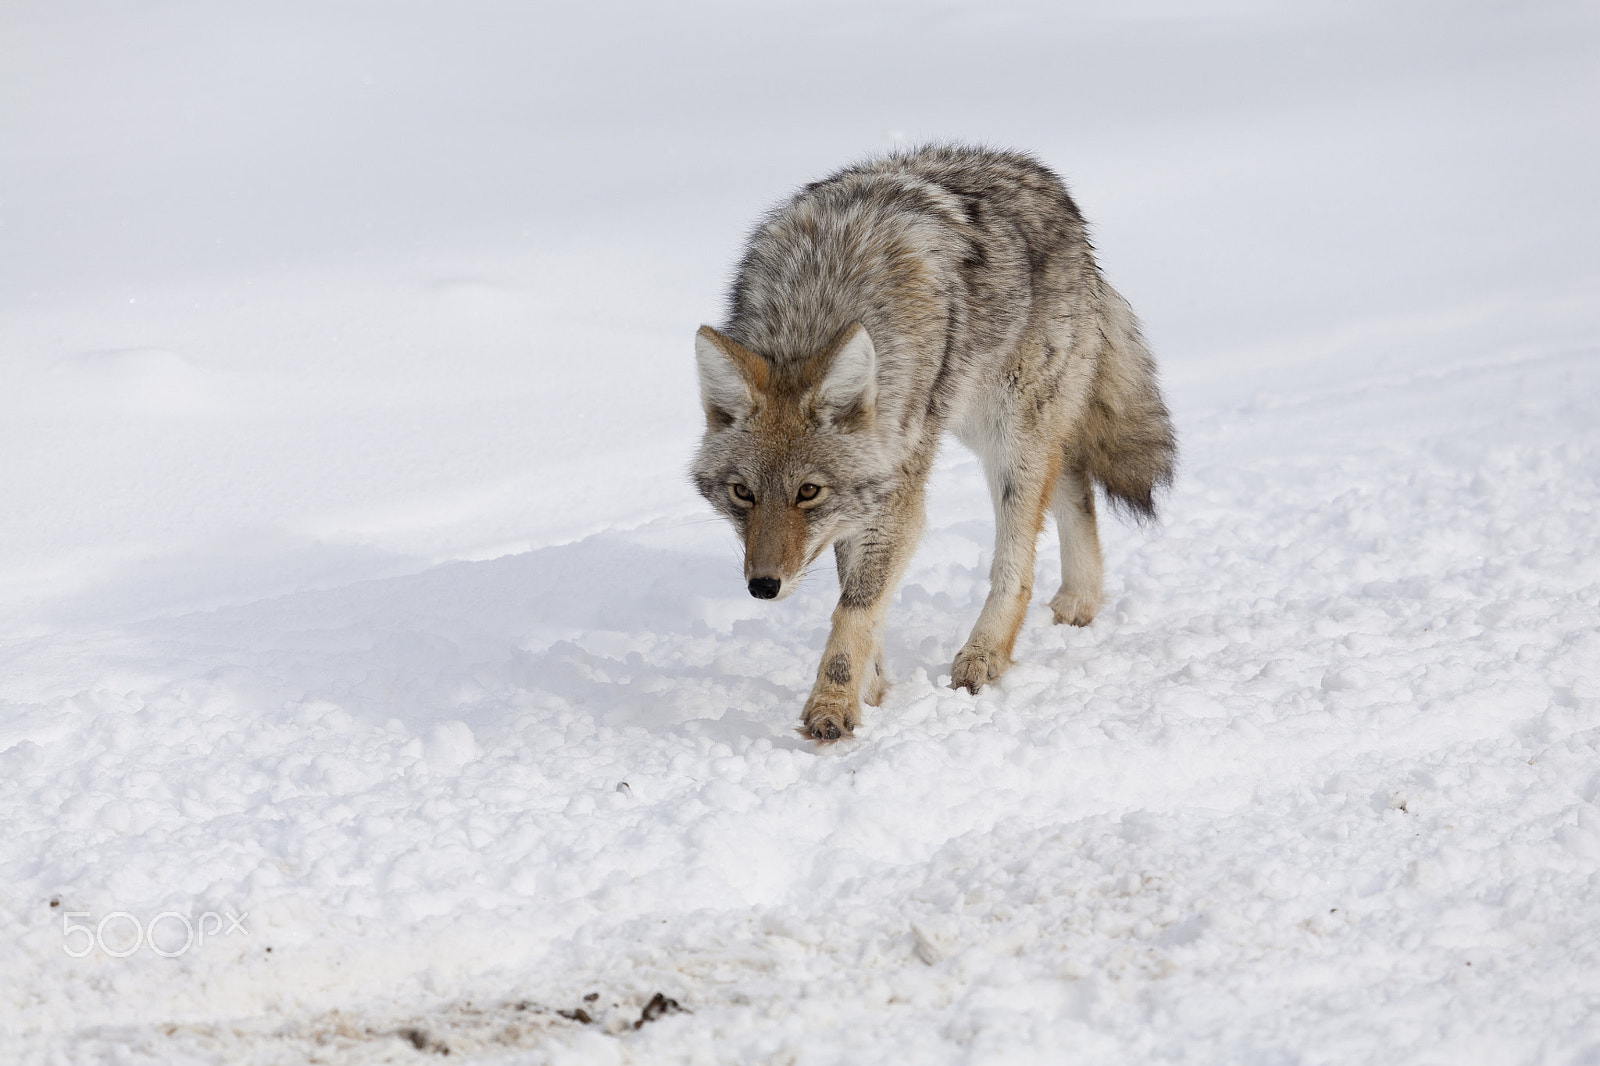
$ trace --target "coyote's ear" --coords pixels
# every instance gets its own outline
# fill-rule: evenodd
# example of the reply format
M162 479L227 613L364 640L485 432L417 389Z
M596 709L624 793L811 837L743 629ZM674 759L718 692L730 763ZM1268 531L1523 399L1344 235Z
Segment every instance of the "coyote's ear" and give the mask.
M701 398L709 425L728 426L748 414L754 403L756 394L767 386L767 365L763 358L708 326L702 326L696 336L695 343Z
M874 345L864 326L858 322L845 326L819 357L823 377L815 389L818 406L830 410L835 423L849 425L871 417L876 398L876 358Z

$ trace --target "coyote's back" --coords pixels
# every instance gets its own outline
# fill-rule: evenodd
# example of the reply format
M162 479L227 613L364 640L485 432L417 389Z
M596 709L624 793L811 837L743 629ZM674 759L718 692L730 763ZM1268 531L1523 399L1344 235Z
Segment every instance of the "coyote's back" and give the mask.
M996 507L997 540L988 601L952 669L953 684L974 691L1005 669L1031 593L1033 550L1046 510L1053 510L1061 538L1063 583L1051 603L1057 620L1087 625L1100 601L1101 577L1092 483L1139 516L1153 516L1155 491L1171 480L1176 445L1151 358L1130 308L1098 273L1077 207L1054 174L1026 155L957 147L935 147L870 161L807 186L757 225L740 264L723 329L701 328L696 347L707 428L693 471L698 488L742 532L750 591L763 598L786 596L809 561L833 544L842 588L833 628L804 717L809 735L833 740L855 728L862 695L875 704L884 688L880 623L922 526L924 486L941 433L950 430L982 458Z

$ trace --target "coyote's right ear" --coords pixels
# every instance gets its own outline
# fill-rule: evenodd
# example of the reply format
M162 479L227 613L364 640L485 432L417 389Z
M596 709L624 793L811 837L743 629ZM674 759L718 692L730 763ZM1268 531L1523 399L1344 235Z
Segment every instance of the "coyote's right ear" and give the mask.
M715 426L727 426L746 416L754 404L757 393L767 386L768 371L766 361L762 357L708 326L702 326L696 336L696 351L701 397L708 423Z

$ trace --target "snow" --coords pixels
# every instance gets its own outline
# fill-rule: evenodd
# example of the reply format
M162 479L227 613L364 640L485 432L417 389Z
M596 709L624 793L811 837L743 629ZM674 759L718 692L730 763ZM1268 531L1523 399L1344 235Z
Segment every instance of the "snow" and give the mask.
M842 6L791 4L554 10L491 4L277 5L252 11L178 2L139 8L60 3L0 14L0 491L0 1052L26 1063L497 1062L1593 1062L1600 1054L1600 225L1599 21L1590 5ZM1112 278L1146 319L1179 427L1184 466L1158 527L1105 524L1107 604L1090 628L1053 627L1042 599L1031 608L1010 674L977 697L947 689L949 665L984 597L993 526L976 461L952 443L932 485L928 530L888 619L889 694L849 743L817 748L794 733L837 591L826 567L780 605L747 596L732 535L691 492L683 472L698 432L692 330L712 319L744 229L784 191L864 153L935 136L1031 147L1071 179ZM1054 588L1056 561L1042 552L1036 588Z

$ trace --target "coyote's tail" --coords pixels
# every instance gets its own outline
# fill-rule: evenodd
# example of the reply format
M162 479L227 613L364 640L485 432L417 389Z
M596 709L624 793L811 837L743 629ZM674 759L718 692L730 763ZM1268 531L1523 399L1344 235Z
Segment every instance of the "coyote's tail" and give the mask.
M1154 360L1145 344L1133 312L1119 294L1104 283L1099 324L1103 343L1082 433L1076 443L1075 466L1086 470L1104 489L1114 506L1141 521L1155 519L1155 494L1172 483L1176 459L1176 441L1168 410L1159 391Z

